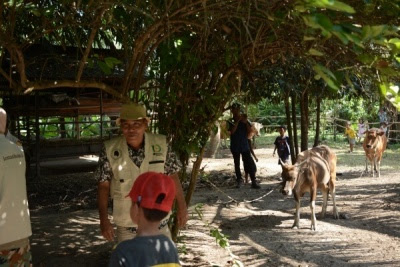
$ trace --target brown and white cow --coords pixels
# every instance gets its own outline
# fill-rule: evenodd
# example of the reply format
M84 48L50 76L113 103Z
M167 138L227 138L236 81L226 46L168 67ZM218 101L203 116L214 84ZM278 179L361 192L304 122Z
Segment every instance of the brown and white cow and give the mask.
M292 195L293 193L296 203L296 211L295 220L292 228L299 228L300 212L300 199L306 192L310 192L311 225L311 230L316 230L315 202L317 194L317 189L321 189L323 196L323 203L322 207L321 218L324 218L327 208L328 194L331 193L333 204L333 214L336 219L340 217L339 216L336 205L335 191L336 175L336 168L337 158L335 153L328 146L317 146L310 150L304 151L299 154L295 165L285 164L281 161L282 170L283 188L282 193L285 195Z
M375 177L375 172L377 172L379 178L380 176L380 164L384 150L386 149L387 143L387 139L384 132L376 128L372 128L365 132L365 136L363 146L366 156L365 170L368 174L368 160L371 164L371 169L372 177Z

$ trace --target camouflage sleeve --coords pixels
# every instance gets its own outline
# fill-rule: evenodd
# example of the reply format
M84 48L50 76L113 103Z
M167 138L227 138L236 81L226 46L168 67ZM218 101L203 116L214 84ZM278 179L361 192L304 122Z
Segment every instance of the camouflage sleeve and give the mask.
M113 175L110 163L107 157L106 152L105 146L103 144L102 149L100 155L99 154L98 166L95 173L98 182L102 182L109 181L113 178Z
M165 164L164 169L165 174L171 175L172 174L179 172L182 167L182 165L175 152L173 152L171 147L169 145Z

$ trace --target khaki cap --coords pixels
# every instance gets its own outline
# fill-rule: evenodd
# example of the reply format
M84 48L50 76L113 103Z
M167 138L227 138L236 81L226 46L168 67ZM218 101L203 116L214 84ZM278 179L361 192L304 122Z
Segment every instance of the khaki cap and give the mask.
M150 119L151 118L147 117L146 109L143 105L136 103L129 103L127 104L123 104L122 107L121 111L120 116L121 117L116 120L117 125L120 125L120 121L121 119L126 120L135 120L146 119L148 123Z

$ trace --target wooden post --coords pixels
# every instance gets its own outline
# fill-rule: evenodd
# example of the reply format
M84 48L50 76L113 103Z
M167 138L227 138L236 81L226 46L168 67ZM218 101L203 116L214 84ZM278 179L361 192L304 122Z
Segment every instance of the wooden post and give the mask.
M333 125L334 135L334 141L336 141L336 134L337 128L336 124L336 120L334 117L333 121Z
M102 141L103 138L103 96L101 88L100 90L100 137Z
M31 146L31 139L30 124L30 115L26 115L28 116L25 116L25 125L27 133L27 139L29 147Z
M36 145L35 143L36 151L36 177L40 177L40 128L39 121L38 102L39 102L38 91L35 91L35 123L36 141Z
M59 130L60 128L60 136L63 140L64 139L67 137L66 132L65 121L65 117L60 117L59 119L60 125Z
M79 116L79 112L75 118L74 117L75 121L75 129L76 139L79 140L80 140L80 131Z

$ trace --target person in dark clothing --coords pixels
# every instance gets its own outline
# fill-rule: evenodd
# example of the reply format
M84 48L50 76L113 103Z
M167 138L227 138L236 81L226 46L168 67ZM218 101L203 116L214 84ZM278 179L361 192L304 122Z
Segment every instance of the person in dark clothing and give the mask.
M280 159L282 162L287 163L289 163L290 150L289 141L289 137L285 135L286 129L286 127L284 126L280 126L279 129L280 136L279 136L276 138L274 143L275 147L273 152L273 156L275 156L275 152L278 151L278 155L279 157L278 164L281 164Z
M259 190L260 186L256 183L256 179L255 175L256 171L256 166L251 154L247 136L251 129L251 126L246 117L242 116L240 112L240 104L234 103L231 107L231 111L233 115L232 119L228 121L228 128L230 135L230 148L234 159L235 171L237 182L237 188L240 188L243 183L240 167L240 156L242 156L243 163L245 172L249 173L252 183L251 187Z

